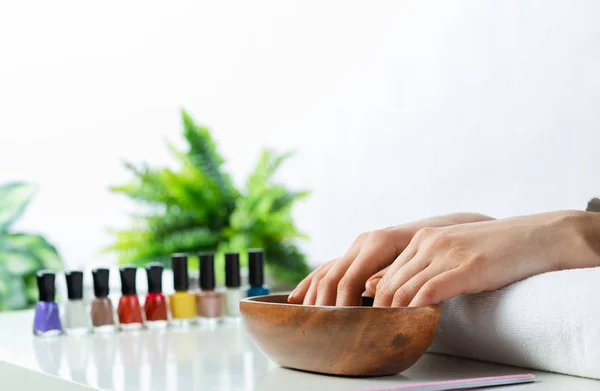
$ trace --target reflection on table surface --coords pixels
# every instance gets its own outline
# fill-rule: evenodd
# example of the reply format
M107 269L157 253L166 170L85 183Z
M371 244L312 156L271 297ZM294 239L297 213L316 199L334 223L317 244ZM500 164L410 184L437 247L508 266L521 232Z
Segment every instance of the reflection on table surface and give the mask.
M469 361L469 366L464 366L465 360L429 354L412 368L400 375L378 378L361 379L322 375L281 368L272 363L254 345L240 324L220 326L210 330L194 329L183 331L143 331L117 334L108 336L94 335L79 338L63 337L51 339L33 338L34 353L38 366L42 371L99 389L132 390L244 390L269 391L304 391L308 389L333 390L354 390L367 388L393 386L408 381L430 381L479 376L492 376L513 373L525 373L529 371Z
M254 384L274 366L255 346L249 339L240 324L235 322L208 329L173 330L126 332L109 335L94 334L80 337L63 336L49 339L32 337L33 353L37 366L41 371L99 389L116 390L254 390Z
M0 333L0 359L15 364L63 378L95 389L116 390L209 390L304 391L308 389L346 391L396 386L402 383L431 381L525 373L535 373L539 381L535 384L518 386L519 389L562 390L566 389L598 390L598 382L588 379L578 378L437 355L427 354L411 368L400 375L378 378L347 378L315 374L281 368L269 361L250 339L239 322L225 324L212 329L202 329L128 332L105 336L96 334L80 337L65 336L49 339L32 337L30 327L34 312L24 312L0 315L0 319L4 332ZM514 389L509 386L494 389Z

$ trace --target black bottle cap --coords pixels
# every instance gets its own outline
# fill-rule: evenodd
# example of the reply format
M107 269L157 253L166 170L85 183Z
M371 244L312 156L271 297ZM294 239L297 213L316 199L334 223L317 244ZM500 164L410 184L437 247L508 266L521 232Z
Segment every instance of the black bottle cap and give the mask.
M261 249L253 249L248 251L249 277L249 284L252 286L262 286L264 282L264 251Z
M55 295L55 275L53 272L46 270L41 270L36 273L37 285L38 285L39 301L46 302L53 302Z
M67 288L68 300L78 300L83 299L83 271L69 271L65 273Z
M155 262L146 265L146 269L148 285L148 293L162 293L162 273L164 268L162 264Z
M226 287L232 288L236 288L240 287L241 283L240 270L240 266L239 253L225 253L225 283Z
M200 290L208 290L210 291L215 289L215 284L214 261L214 253L201 253L197 256L199 257L200 271Z
M598 197L591 199L588 203L586 211L595 212L600 212L600 198L596 198Z
M109 292L109 269L105 268L97 268L92 271L94 289L94 293L97 298L103 298L108 296Z
M173 254L171 259L172 261L173 283L175 291L187 291L189 287L188 268L188 258L187 254Z
M137 294L136 289L136 276L137 268L134 266L124 266L120 268L121 285L122 295L133 295Z

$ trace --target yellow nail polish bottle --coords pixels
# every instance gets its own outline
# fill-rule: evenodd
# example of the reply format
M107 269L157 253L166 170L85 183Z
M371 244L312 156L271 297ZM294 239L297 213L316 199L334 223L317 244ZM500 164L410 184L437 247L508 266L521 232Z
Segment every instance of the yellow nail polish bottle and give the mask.
M186 254L172 254L172 261L173 282L175 293L169 296L169 301L171 312L171 325L176 326L185 326L191 324L196 317L196 309L195 296L188 291L189 286L188 269L188 258Z

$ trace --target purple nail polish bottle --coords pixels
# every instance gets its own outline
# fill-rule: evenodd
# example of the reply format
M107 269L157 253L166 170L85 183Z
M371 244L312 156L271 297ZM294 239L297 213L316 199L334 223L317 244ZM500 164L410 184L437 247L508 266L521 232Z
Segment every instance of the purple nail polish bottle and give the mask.
M36 304L33 328L34 335L48 337L62 334L62 328L59 313L59 309L58 304L54 301L55 291L55 273L43 270L36 273L39 296L39 302Z

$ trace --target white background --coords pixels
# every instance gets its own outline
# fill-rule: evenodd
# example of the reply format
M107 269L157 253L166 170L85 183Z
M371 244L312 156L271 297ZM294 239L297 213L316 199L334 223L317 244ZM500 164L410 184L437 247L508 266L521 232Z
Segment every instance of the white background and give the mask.
M302 244L314 265L342 253L359 232L430 215L458 211L476 211L499 217L558 209L584 208L589 198L600 191L600 2L594 1L297 1L173 1L163 2L38 0L0 3L0 181L23 180L39 183L41 190L17 228L42 232L55 242L70 268L114 261L114 256L99 256L97 251L110 242L106 227L126 227L131 203L107 190L108 186L129 180L121 159L158 165L171 164L164 138L180 142L180 110L183 106L200 122L211 127L237 183L242 182L263 146L299 152L281 173L280 180L293 187L313 189L313 196L296 209L298 225L312 237Z

